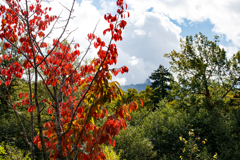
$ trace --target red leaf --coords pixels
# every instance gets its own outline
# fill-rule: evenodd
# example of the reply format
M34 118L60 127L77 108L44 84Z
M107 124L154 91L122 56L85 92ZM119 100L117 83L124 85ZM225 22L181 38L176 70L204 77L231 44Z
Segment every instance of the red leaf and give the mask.
M4 51L5 50L11 47L12 46L8 43L4 43L3 46Z
M110 24L110 29L113 30L114 28L113 24L111 22Z
M121 20L120 24L119 22L119 27L124 29L127 24L127 22L123 20Z
M80 47L80 45L79 44L75 44L74 48L77 49L75 48Z
M123 75L124 72L128 72L130 70L125 66L123 67L122 68L121 72Z
M103 32L103 35L105 35L107 31L108 33L110 30L110 28L107 28L109 29L105 29Z
M140 100L142 108L143 106L143 102L141 98Z
M115 147L116 141L111 139L110 140L110 144L114 147Z
M95 42L94 43L94 47L97 48L98 48L98 44Z
M98 43L101 43L101 38L98 37L97 40Z
M11 84L11 81L9 80L5 82L5 85L8 86Z
M47 43L46 42L42 42L44 43L41 43L40 47L42 48L46 48L47 47Z
M103 47L105 46L105 42L103 40L101 43L102 48Z
M45 36L45 35L42 31L38 33L38 34L40 38Z
M88 36L88 40L93 40L95 37L95 35L91 33L86 36Z
M27 98L28 97L28 93L26 93L22 96L25 97Z
M22 98L22 93L20 92L18 96L20 97L18 98Z
M48 108L48 114L52 114L53 112L53 108L49 107L51 108Z
M35 111L35 107L33 106L31 106L28 108L28 112L31 113Z

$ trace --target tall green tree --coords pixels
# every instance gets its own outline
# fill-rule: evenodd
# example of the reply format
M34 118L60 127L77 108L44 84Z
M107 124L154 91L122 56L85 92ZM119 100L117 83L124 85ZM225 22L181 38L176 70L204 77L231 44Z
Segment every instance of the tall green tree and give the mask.
M215 36L214 41L211 41L205 36L201 33L194 36L188 36L184 39L180 39L180 45L181 49L179 53L174 50L170 53L165 54L165 57L171 58L170 64L172 65L170 69L175 73L177 73L178 81L183 93L187 93L189 97L190 95L196 94L202 97L205 104L209 109L215 108L217 104L220 104L229 92L234 89L234 87L240 79L239 75L240 71L239 65L240 59L240 51L233 55L231 59L228 59L226 55L226 51L217 44L218 40L218 36Z
M149 77L152 81L151 86L154 90L154 95L153 93L152 99L154 103L155 107L159 100L160 100L165 98L168 94L168 92L167 91L171 89L171 88L170 84L172 79L172 74L168 71L169 70L163 67L165 66L159 65L159 68L152 73Z
M1 118L0 128L1 132L0 133L0 143L8 143L17 147L20 149L26 150L29 148L28 147L25 143L24 139L22 138L23 136L21 133L21 128L11 107L8 107L7 103L4 99L4 98L0 96L0 120ZM0 68L1 72L3 68L5 68L15 61L21 63L21 60L19 55L17 55L17 51L15 48L11 47L10 53L3 49L3 42L0 42L0 53L1 59ZM24 86L24 80L20 80L15 77L13 77L11 85L7 87L4 85L0 85L0 93L2 93L5 95L8 95L8 93L12 95L12 99L15 100L18 96L17 92L23 88ZM6 80L4 76L0 75L0 80L2 81ZM11 54L11 59L8 59L10 54ZM10 99L6 96L5 97L6 100ZM26 121L22 122L25 123ZM28 130L28 128L25 129Z

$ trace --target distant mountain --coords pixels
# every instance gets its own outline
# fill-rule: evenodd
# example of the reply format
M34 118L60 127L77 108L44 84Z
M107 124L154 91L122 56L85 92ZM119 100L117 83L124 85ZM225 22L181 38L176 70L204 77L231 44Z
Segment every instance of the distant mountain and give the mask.
M150 79L146 79L144 83L139 84L135 84L125 85L121 86L122 90L127 91L127 89L129 89L132 88L130 89L134 88L138 91L140 91L145 90L145 89L147 85L151 85L151 83Z

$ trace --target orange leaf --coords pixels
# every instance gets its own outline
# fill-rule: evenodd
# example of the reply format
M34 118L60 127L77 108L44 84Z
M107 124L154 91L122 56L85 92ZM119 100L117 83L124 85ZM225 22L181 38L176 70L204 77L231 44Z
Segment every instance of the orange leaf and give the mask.
M140 99L141 105L143 108L143 102L141 98Z

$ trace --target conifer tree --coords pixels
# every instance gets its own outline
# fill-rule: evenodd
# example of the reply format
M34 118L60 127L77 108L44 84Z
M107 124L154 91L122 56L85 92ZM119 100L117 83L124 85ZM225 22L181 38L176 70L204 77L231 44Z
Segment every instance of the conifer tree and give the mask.
M160 100L164 98L168 95L167 91L171 89L170 85L172 74L165 68L161 65L159 65L159 68L152 73L149 77L152 81L151 86L154 90L154 95L153 93L152 99L154 103L155 106L159 101Z

